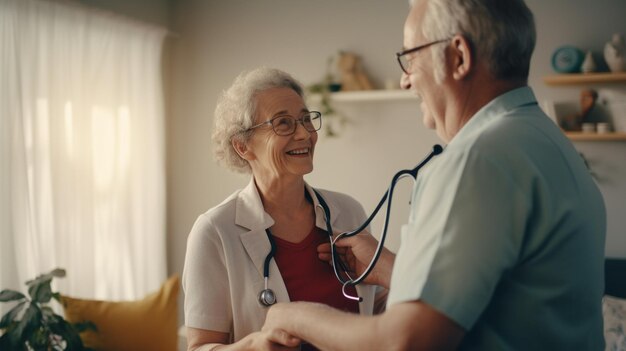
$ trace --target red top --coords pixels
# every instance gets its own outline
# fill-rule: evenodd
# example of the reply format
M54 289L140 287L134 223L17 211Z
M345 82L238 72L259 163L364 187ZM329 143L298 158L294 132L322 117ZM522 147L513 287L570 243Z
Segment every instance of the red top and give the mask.
M322 303L344 311L358 313L359 309L358 302L344 297L342 293L342 286L336 278L332 268L328 263L318 258L317 248L320 244L328 242L329 238L327 232L315 226L306 238L299 243L293 243L273 236L276 246L276 251L274 257L283 279L291 301L306 301ZM356 296L356 289L349 286L346 290L350 295ZM315 350L310 344L303 344L301 350Z

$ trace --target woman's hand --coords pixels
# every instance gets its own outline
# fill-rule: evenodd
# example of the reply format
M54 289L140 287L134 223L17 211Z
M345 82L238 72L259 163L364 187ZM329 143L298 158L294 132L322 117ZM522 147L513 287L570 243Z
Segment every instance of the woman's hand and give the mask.
M290 335L286 332L280 329L265 329L261 331L249 334L237 343L242 345L242 350L259 351L292 351L299 350L300 340Z
M188 351L286 351L299 349L300 340L289 335L284 331L277 329L251 333L240 340L232 344L228 344L229 334L220 332L187 327L188 345Z
M335 242L335 247L336 251L343 262L347 265L350 272L354 274L354 278L361 275L366 269L374 255L378 244L377 240L370 234L365 231L350 237L344 237ZM364 279L364 283L383 286L389 288L391 274L395 255L384 247L379 258L371 273ZM330 244L325 243L318 246L318 257L322 260L326 261L332 264Z

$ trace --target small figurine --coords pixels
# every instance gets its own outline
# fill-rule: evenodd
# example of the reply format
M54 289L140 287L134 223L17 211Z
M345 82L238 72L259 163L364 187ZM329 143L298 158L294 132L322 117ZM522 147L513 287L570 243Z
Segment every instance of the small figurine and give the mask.
M580 131L582 125L595 105L598 95L596 91L590 89L586 90L582 90L580 98L581 112L563 117L559 120L559 124L562 129L566 131Z
M369 79L363 70L361 66L360 58L355 54L347 52L341 52L339 56L338 66L341 76L341 90L347 91L364 90L371 90L373 87Z
M621 34L615 33L612 37L611 41L606 43L604 49L604 57L612 73L613 72L622 72L626 70L626 45L623 38Z

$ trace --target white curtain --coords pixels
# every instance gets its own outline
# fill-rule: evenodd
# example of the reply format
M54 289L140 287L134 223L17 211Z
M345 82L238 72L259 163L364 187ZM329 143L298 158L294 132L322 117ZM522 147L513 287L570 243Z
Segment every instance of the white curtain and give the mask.
M72 296L114 300L136 299L157 288L166 277L165 227L164 110L161 67L162 46L166 30L74 3L43 0L0 0L0 289L10 288L23 290L25 281L56 267L66 268L68 276L55 282L55 289Z

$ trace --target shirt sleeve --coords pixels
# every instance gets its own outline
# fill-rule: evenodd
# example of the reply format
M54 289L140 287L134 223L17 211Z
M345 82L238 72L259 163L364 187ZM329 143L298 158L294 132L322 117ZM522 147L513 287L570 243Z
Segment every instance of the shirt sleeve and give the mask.
M217 231L210 221L207 215L202 215L197 219L188 237L182 283L185 294L184 306L185 318L185 326L221 332L230 332L232 321L232 314L229 283L227 269L225 263L223 246Z
M523 235L529 202L516 182L499 163L478 153L453 155L429 170L414 194L411 217L408 224L402 228L402 241L393 271L389 303L420 300L428 304L469 330L486 307L503 273L516 262Z

